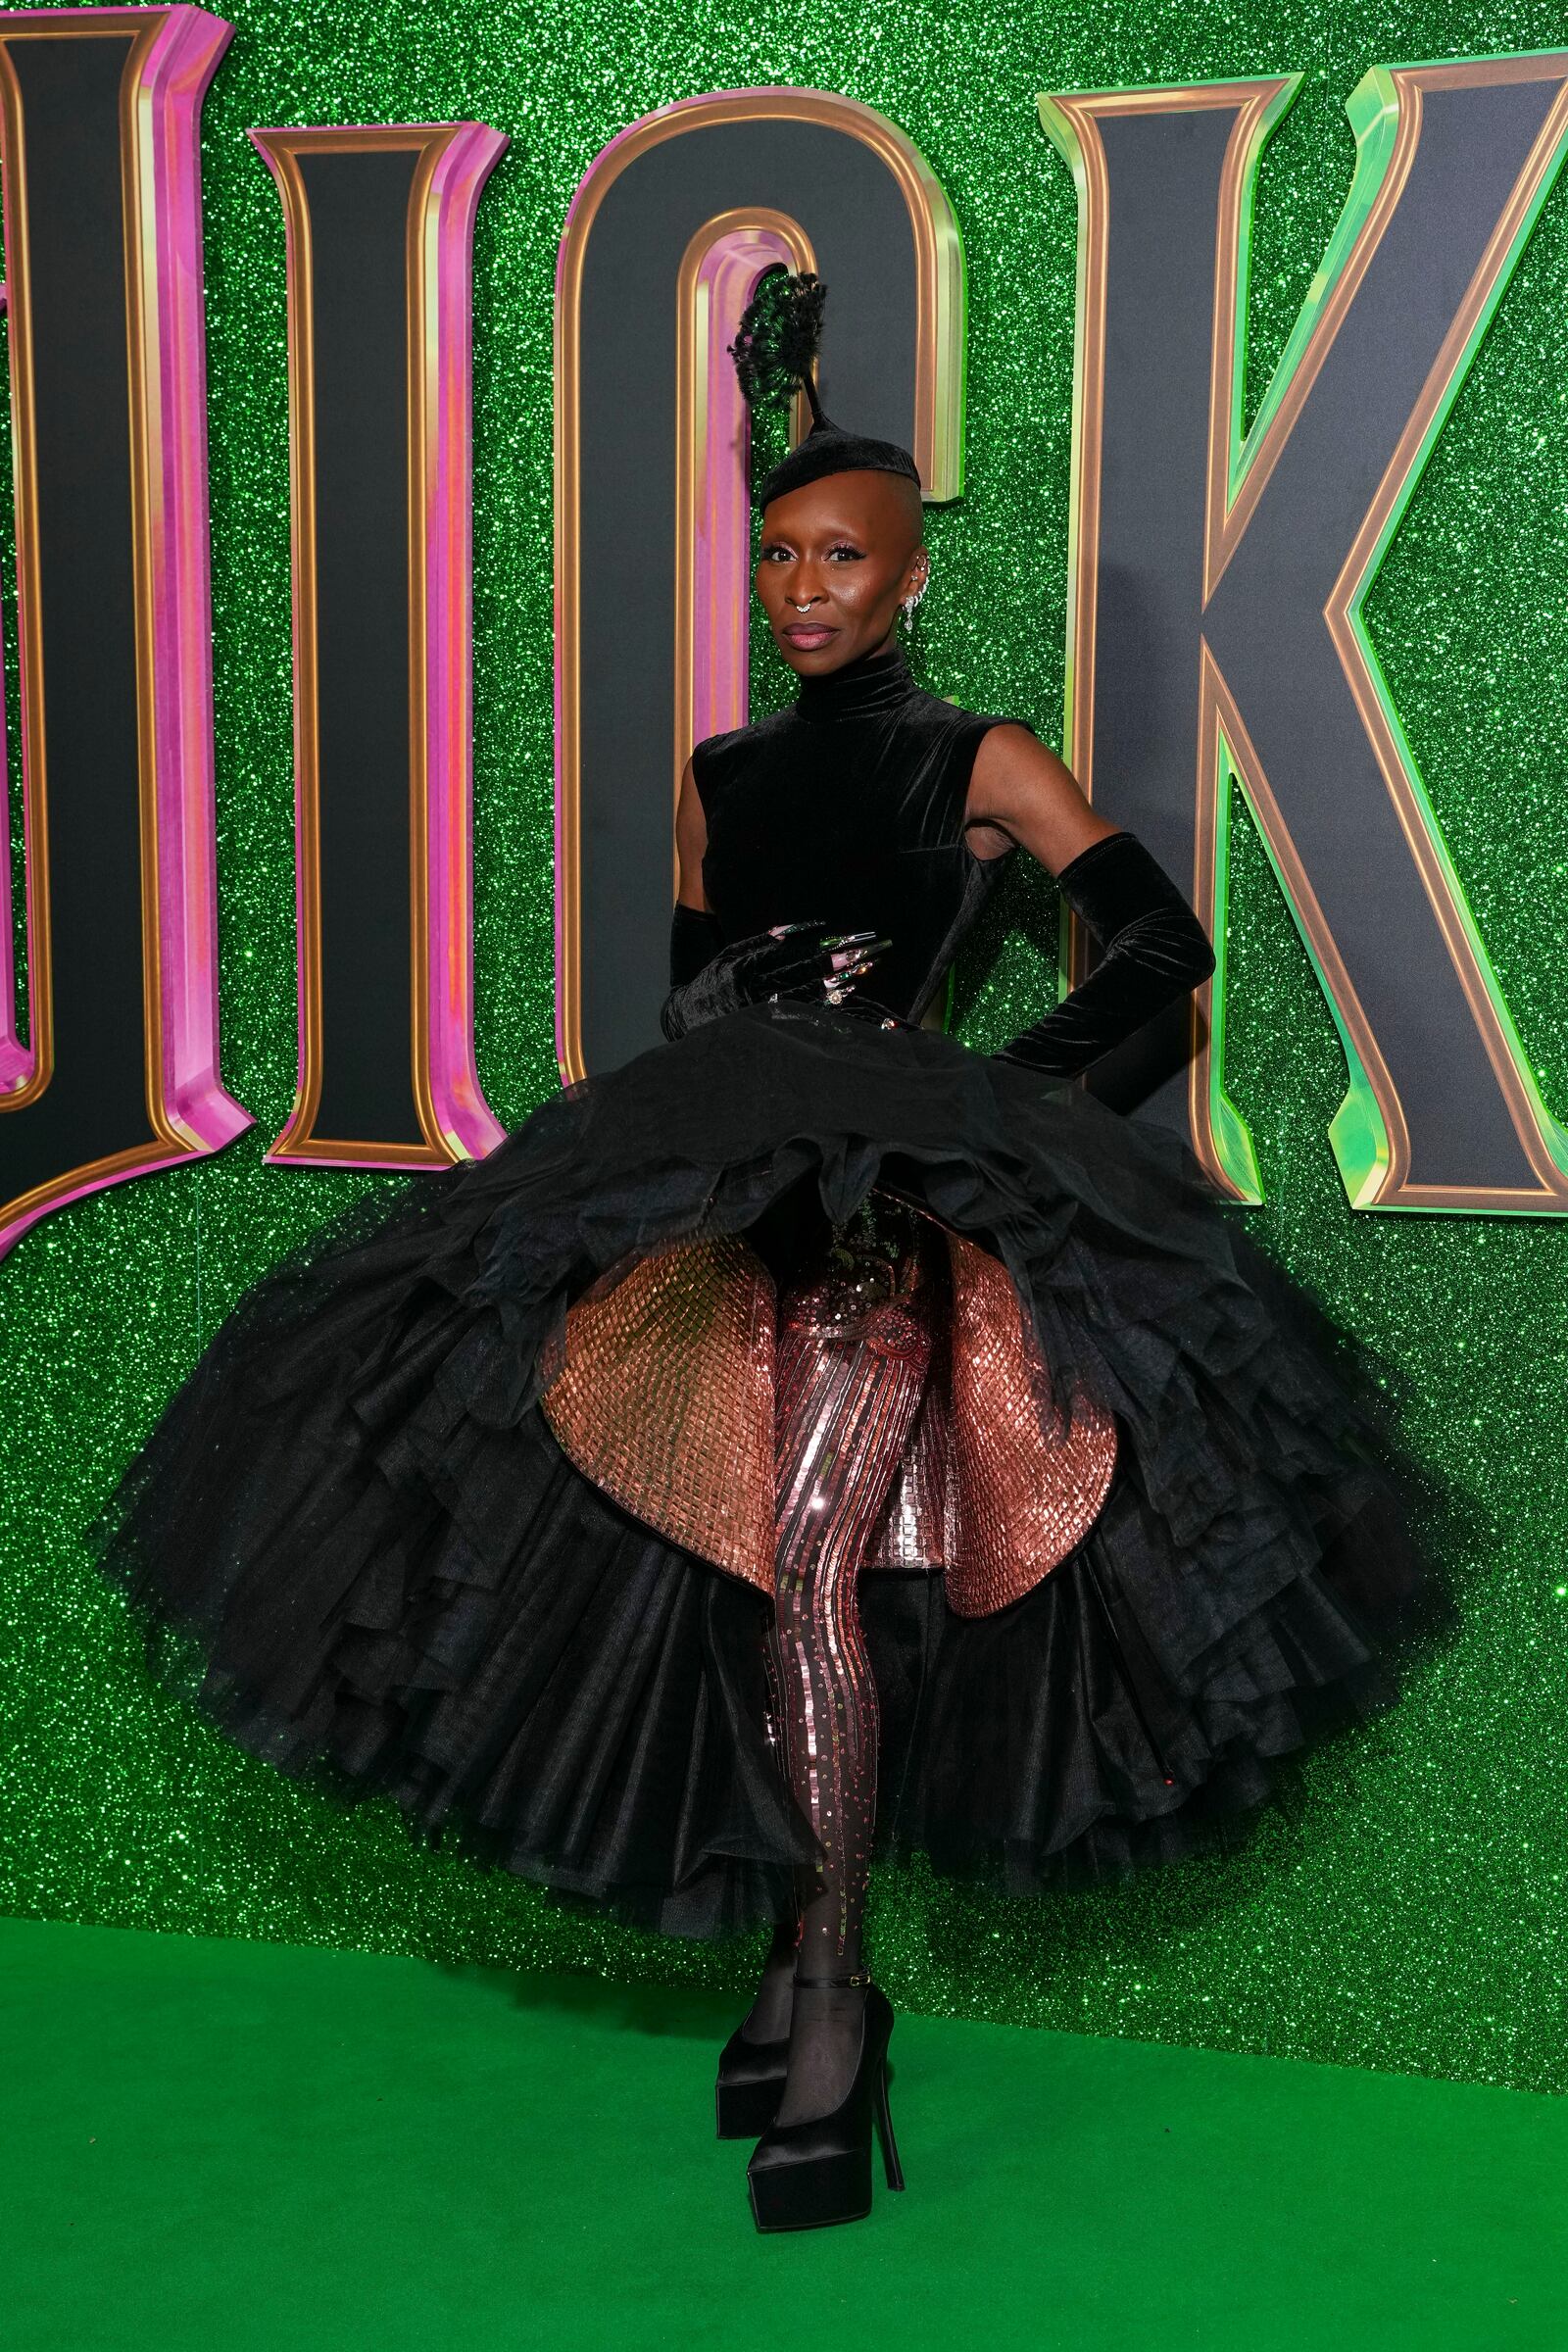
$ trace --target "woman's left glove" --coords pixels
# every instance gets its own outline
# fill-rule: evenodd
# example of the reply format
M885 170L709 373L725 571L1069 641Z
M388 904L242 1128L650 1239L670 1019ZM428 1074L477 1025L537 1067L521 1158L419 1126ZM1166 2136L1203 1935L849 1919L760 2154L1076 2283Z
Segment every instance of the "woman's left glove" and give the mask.
M671 1043L702 1023L770 998L797 997L821 1001L827 989L840 985L847 993L885 944L868 933L827 936L819 922L790 924L725 945L715 917L677 902L672 918L670 964L672 987L661 1009L661 1028Z
M1037 1023L1003 1047L995 1056L1054 1077L1072 1077L1124 1040L1168 1004L1200 984L1216 968L1213 948L1189 905L1166 872L1131 832L1120 831L1102 838L1068 863L1056 878L1061 894L1105 952L1091 974Z

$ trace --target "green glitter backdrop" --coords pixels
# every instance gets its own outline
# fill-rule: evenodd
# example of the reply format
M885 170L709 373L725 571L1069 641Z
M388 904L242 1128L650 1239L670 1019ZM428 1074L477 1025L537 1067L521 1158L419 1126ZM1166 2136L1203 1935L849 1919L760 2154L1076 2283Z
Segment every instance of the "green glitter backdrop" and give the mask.
M245 0L204 114L224 1077L259 1124L219 1157L83 1200L31 1231L0 1271L3 1905L19 1913L744 1986L755 1946L660 1942L556 1907L534 1888L417 1845L387 1807L346 1812L238 1753L147 1685L123 1609L84 1565L78 1530L242 1288L351 1192L394 1180L262 1166L292 1101L295 1050L283 229L271 182L244 135L249 125L483 118L513 138L480 206L475 270L478 1056L491 1102L514 1124L552 1089L551 320L556 245L568 200L595 154L636 116L690 93L779 80L847 92L895 118L930 159L961 220L969 269L968 490L928 519L934 582L921 610L920 674L968 707L1016 711L1060 743L1075 232L1071 178L1037 123L1035 92L1298 71L1305 84L1261 163L1250 294L1249 422L1349 185L1353 150L1343 102L1368 65L1547 47L1563 36L1560 6L1367 6L1364 0L1235 0L1226 9L1101 0L813 0L812 7L549 0L496 7ZM879 1977L906 2007L1547 2088L1568 2085L1563 1921L1568 1494L1558 1476L1568 1237L1560 1221L1350 1214L1324 1139L1346 1080L1337 1039L1257 841L1242 817L1235 858L1230 1090L1252 1127L1270 1199L1250 1230L1408 1381L1407 1437L1455 1485L1463 1509L1446 1556L1461 1622L1412 1672L1398 1708L1306 1759L1238 1851L1074 1897L993 1903L915 1872L879 1876L873 1933ZM1548 201L1368 604L1369 626L1479 923L1553 1111L1568 1116L1568 1011L1560 982L1568 734L1568 174ZM995 1043L1048 991L1053 899L1009 885L1004 919L963 977L964 1035ZM789 674L760 642L758 710L786 698Z

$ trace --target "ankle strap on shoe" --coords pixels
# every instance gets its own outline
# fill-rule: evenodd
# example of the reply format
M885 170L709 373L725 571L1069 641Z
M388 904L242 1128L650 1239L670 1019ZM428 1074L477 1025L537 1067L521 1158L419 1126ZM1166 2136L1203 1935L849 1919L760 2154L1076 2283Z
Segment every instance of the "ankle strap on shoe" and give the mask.
M793 1982L796 1988L828 1988L870 1987L873 1981L868 1970L833 1975L795 1975Z

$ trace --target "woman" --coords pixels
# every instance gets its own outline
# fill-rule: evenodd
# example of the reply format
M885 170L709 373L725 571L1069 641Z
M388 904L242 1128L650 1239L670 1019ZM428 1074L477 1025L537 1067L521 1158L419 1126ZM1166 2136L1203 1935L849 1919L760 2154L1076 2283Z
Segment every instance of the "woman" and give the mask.
M125 1477L98 1531L104 1563L142 1603L156 1658L174 1674L197 1637L196 1695L243 1743L291 1771L326 1764L347 1791L386 1790L433 1836L449 1821L504 1866L671 1935L775 1928L758 1994L719 2062L718 2131L756 2138L748 2181L760 2230L848 2221L869 2210L872 2120L891 2185L902 2186L886 2101L891 2008L865 1970L861 1927L870 1857L912 1852L1015 1894L1186 1851L1214 1816L1266 1794L1268 1759L1389 1696L1370 1629L1415 1579L1370 1420L1217 1211L1185 1149L1061 1083L1213 968L1210 947L1178 891L1132 836L1104 821L1026 725L960 710L916 687L894 632L929 575L913 459L825 419L811 378L825 288L781 270L764 274L732 352L754 406L805 385L813 430L762 482L758 592L800 693L788 710L696 746L681 784L666 1044L548 1102L488 1157L351 1211L242 1299ZM979 1056L926 1024L953 955L1015 847L1045 864L1104 949L1095 974L998 1055Z

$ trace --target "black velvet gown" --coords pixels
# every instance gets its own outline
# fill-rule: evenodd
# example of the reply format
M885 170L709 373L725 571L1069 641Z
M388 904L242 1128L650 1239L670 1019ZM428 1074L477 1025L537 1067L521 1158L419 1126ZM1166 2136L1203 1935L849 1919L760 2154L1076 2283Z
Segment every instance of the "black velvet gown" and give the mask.
M951 1343L858 1597L882 1716L876 1847L1020 1895L1175 1856L1269 1792L1271 1760L1395 1694L1383 1653L1417 1574L1365 1383L1221 1212L1178 1139L917 1024L999 874L962 838L964 794L987 718L920 691L898 651L806 683L791 710L699 746L692 764L708 817L707 896L728 940L793 919L892 937L867 988L841 1009L788 1001L746 1007L551 1099L488 1156L351 1208L244 1297L125 1473L94 1531L102 1565L131 1592L155 1667L250 1750L350 1796L384 1791L429 1836L661 1932L705 1937L786 1916L814 1840L777 1764L762 1650L770 1615L766 1455L773 1279L871 1199L901 1200L946 1256Z

